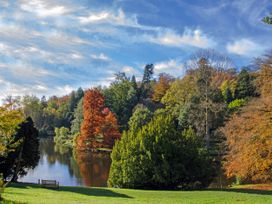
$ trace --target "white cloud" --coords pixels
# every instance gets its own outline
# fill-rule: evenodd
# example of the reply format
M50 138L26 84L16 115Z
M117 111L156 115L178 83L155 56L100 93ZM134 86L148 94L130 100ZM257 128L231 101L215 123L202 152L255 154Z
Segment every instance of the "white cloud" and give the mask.
M85 57L80 53L71 53L70 56L72 59L79 60L83 59Z
M119 9L117 13L110 11L93 12L88 15L89 16L84 16L78 17L79 22L82 24L87 24L102 23L106 23L114 25L126 26L133 27L139 27L140 25L138 24L136 15L128 16L127 17L122 9Z
M66 7L63 5L57 5L52 2L53 1L45 0L30 0L32 1L26 0L22 0L20 5L21 9L28 12L35 13L38 17L59 16L63 15L67 13L71 12L71 8Z
M8 72L12 74L12 76L16 78L21 79L28 80L26 79L38 80L41 78L51 76L55 76L55 73L52 72L46 69L39 67L35 67L30 64L22 63L23 62L19 62L15 63L0 63L0 71Z
M249 39L246 39L244 38L227 44L226 48L229 53L231 53L244 56L250 57L257 56L261 55L265 48L254 42Z
M184 64L179 61L181 60L173 59L169 59L171 60L159 62L154 64L154 70L155 74L158 74L164 72L174 76L175 77L183 75L185 70L184 65Z
M75 88L69 85L65 85L63 86L57 86L56 89L56 94L59 95L65 95L71 93Z
M199 29L193 30L186 28L182 35L181 35L174 31L170 29L162 29L158 32L157 36L146 35L145 38L149 41L153 43L154 43L167 46L178 47L191 46L199 48L210 48L215 46L216 44L213 39L210 38Z
M92 54L90 55L92 59L102 61L110 61L110 58L106 55L103 53L99 53L101 54Z
M135 68L131 66L123 66L122 70L121 68L121 72L127 73L126 74L126 75L130 76L134 75L138 80L139 76L143 73L141 73Z

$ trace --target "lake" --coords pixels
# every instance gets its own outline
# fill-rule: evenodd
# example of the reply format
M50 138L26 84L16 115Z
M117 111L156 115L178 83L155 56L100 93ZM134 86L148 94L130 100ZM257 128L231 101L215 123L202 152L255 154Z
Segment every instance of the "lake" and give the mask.
M28 182L37 183L39 179L44 179L55 180L59 181L60 185L69 186L82 186L103 187L107 187L107 182L111 160L110 159L110 153L83 153L77 154L71 150L66 148L58 147L54 142L52 138L46 139L40 139L40 159L38 164L33 170L29 170L27 174L23 177L18 180L24 182Z

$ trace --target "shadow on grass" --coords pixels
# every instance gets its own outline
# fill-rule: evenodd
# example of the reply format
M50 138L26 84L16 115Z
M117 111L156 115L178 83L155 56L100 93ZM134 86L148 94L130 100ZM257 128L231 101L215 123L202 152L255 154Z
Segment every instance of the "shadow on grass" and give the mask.
M22 202L17 202L8 200L2 200L1 202L0 200L0 204L27 204Z
M272 191L270 190L259 190L255 189L239 188L240 189L236 188L232 188L228 189L208 189L206 190L213 191L230 192L243 193L250 194L265 195L272 195Z
M38 185L37 184L23 183L13 183L9 185L9 187L22 188L26 188L24 189L30 188L34 188L45 189L54 191L59 192L67 192L76 193L84 195L102 197L107 197L126 198L134 198L124 194L118 193L106 188L102 188L86 187L76 187L64 186L60 186L58 189L42 188Z
M108 189L104 188L99 188L77 187L60 187L57 191L77 193L90 196L108 197L112 197L127 198L133 198L125 194L118 193Z

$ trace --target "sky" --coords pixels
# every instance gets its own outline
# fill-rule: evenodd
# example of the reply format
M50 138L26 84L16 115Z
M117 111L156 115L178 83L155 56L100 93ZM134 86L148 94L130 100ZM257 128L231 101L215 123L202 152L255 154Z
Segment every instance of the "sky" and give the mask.
M134 75L140 79L145 64L153 63L155 67L155 75L162 72L168 73L176 77L181 77L184 73L186 68L185 64L198 49L212 49L231 58L236 68L246 66L252 63L254 58L261 56L271 48L272 34L272 26L262 23L261 19L272 10L272 0L266 0L130 0L0 0L0 100L9 95L23 95L27 94L40 96L64 95L79 87L88 88L99 85L106 86L113 81L115 72L124 72L129 76Z

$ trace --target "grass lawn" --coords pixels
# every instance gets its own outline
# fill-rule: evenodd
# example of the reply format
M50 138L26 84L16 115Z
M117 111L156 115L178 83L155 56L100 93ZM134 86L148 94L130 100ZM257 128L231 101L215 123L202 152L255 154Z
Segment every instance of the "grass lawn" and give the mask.
M272 203L272 191L268 190L246 189L238 187L226 190L214 190L192 191L162 191L140 190L117 189L105 188L68 187L61 187L57 190L44 189L39 187L38 185L22 184L12 184L11 186L6 188L3 196L6 201L1 203L9 203L14 204L23 203L40 204L38 203L51 204L80 204L91 203L100 204L104 203L111 204L129 204L138 203L142 204L149 203L153 204L182 203L190 204L211 203L219 204L224 203L258 203L262 204L267 203Z

